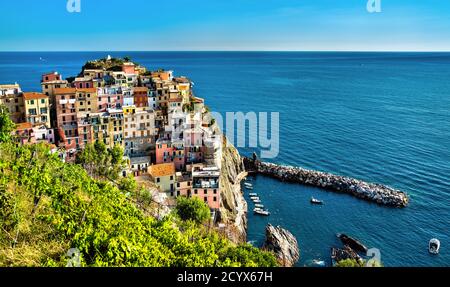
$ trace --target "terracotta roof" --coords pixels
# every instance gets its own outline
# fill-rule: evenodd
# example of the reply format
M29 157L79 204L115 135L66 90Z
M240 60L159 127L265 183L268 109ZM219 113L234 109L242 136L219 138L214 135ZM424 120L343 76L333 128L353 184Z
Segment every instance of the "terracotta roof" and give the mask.
M48 98L48 96L44 94L40 93L32 92L28 93L23 93L23 96L25 100L29 100L38 99Z
M54 90L54 92L56 95L67 94L74 94L76 93L76 89L74 88L58 88Z
M85 88L81 89L73 88L58 88L54 90L54 93L57 95L70 94L74 94L77 92L95 93L97 92L97 89L95 88Z
M97 91L97 89L95 88L84 88L82 89L76 89L77 92L81 92L92 93L96 93Z
M154 177L159 177L173 175L175 174L175 167L174 163L166 163L164 164L159 164L150 166L148 170L150 175Z
M20 123L16 124L16 130L21 130L30 129L32 128L32 124L27 122L23 123Z
M135 91L140 92L148 92L149 89L146 87L134 87L134 91L137 92Z

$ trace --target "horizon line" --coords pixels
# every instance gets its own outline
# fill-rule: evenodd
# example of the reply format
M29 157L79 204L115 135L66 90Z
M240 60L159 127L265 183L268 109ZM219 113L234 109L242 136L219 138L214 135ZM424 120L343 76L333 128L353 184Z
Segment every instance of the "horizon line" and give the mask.
M287 52L285 53L294 52L326 52L337 53L341 52L344 53L348 52L371 53L409 53L407 52L416 53L436 53L438 52L449 53L450 49L448 50L0 50L0 53L28 53L49 52L60 53L64 52L73 53L100 52L120 53L125 52Z

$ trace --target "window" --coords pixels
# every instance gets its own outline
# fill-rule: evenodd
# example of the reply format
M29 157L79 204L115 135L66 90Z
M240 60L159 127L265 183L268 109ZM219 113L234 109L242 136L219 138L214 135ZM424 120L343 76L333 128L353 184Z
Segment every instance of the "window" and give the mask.
M207 202L207 197L204 197L204 202Z
M205 188L204 193L206 196L208 192Z
M217 197L213 197L213 201L216 202L217 202Z
M160 183L160 178L156 178L156 182L159 183Z
M174 177L172 176L170 176L170 180L173 180Z
M177 183L177 188L181 187L180 186L180 183Z
M41 103L44 104L45 104L45 99L41 99Z
M198 190L196 189L194 189L194 194L198 194Z

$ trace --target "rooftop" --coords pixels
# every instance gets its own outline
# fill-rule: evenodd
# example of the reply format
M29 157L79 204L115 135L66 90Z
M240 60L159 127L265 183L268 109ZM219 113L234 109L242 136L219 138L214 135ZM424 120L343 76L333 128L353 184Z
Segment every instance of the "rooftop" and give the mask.
M164 164L159 164L150 166L148 170L150 175L154 177L159 177L173 175L175 174L175 167L174 163L166 163Z
M27 122L25 123L20 123L16 124L16 130L21 130L30 129L32 128L32 124Z
M30 93L23 93L23 96L25 100L44 99L49 97L48 96L44 94L40 93L32 92L28 92Z

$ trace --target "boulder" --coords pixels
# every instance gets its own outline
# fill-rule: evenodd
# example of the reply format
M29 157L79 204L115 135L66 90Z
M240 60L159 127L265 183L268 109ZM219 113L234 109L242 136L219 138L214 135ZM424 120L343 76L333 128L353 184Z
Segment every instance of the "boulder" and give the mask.
M270 224L266 227L266 239L262 249L273 252L275 255L279 264L284 267L293 267L300 257L300 252L296 238L288 231L280 227L279 226L275 227Z

